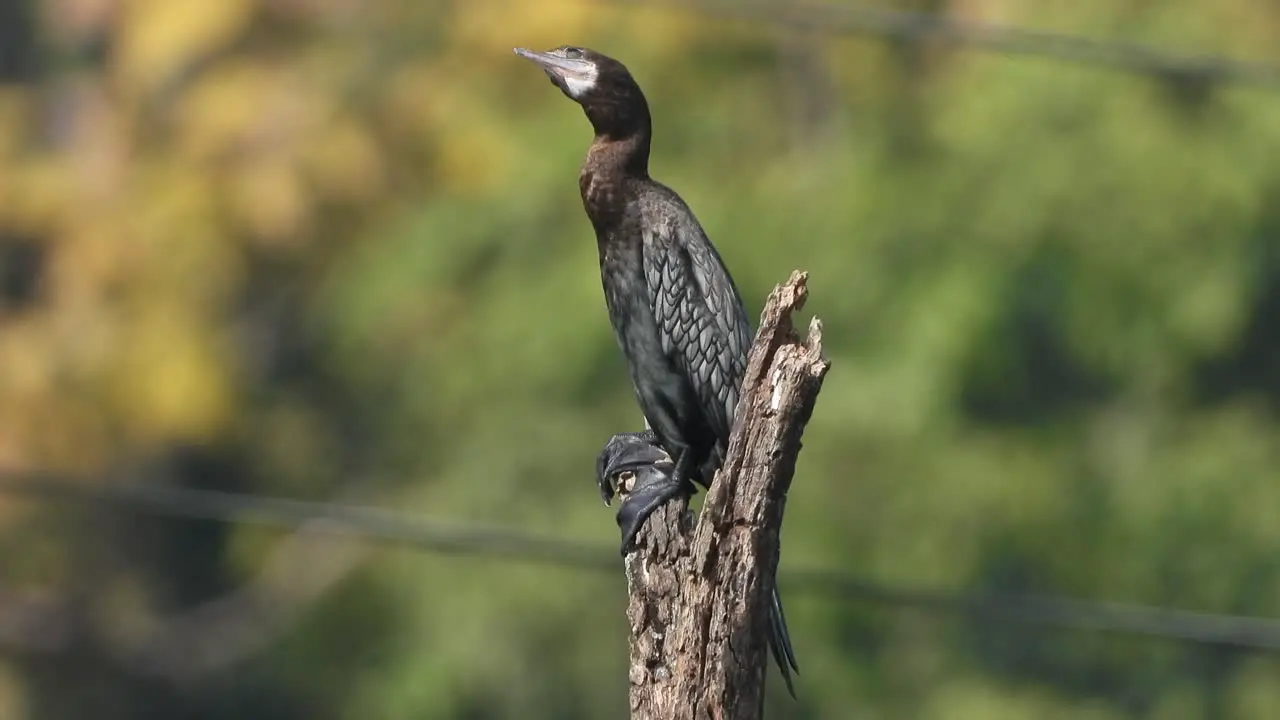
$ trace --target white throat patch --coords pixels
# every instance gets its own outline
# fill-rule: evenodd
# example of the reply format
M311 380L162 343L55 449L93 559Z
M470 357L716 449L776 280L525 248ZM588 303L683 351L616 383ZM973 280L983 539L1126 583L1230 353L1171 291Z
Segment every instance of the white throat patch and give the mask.
M565 85L570 95L575 99L581 99L595 87L597 76L597 68L593 65L588 65L586 73L580 76L570 73L566 73L564 77Z

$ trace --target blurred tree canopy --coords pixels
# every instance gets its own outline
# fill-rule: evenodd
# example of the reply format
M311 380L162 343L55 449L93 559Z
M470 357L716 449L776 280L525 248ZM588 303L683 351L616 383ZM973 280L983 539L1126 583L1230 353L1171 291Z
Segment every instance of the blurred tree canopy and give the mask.
M583 116L510 48L582 43L623 59L649 94L657 125L652 172L685 195L725 257L755 313L772 284L805 267L833 361L789 501L782 567L830 566L881 582L964 590L1023 591L1263 616L1280 611L1280 153L1280 94L978 52L932 40L879 42L629 3L343 0L17 0L0 5L0 468L74 473L100 483L140 483L397 505L427 514L616 544L612 512L600 508L591 478L594 455L611 430L636 427L639 417L603 311L591 232L577 199L576 168L591 134ZM333 585L246 656L177 681L120 660L115 642L239 588L282 556L280 534L255 528L97 513L0 494L0 598L53 603L78 631L55 649L0 645L0 718L617 718L626 694L622 582L565 570L381 550L346 563L324 546L282 571L331 567ZM1145 639L1045 631L798 594L787 599L803 672L799 705L773 697L775 716L822 718L1272 718L1280 711L1275 657ZM1280 63L1280 12L1265 3L968 0L897 5L962 18Z

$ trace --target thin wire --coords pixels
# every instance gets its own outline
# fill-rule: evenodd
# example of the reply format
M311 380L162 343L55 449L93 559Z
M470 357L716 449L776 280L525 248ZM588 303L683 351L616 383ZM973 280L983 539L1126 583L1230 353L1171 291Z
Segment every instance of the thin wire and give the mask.
M1273 91L1280 90L1280 65L1245 61L1212 54L1174 53L1135 43L1108 41L1082 36L1039 31L1003 25L960 22L939 14L878 9L834 3L795 5L754 1L736 2L712 0L606 0L616 4L684 10L709 15L757 21L773 25L826 34L853 34L911 40L935 38L983 51L1045 58L1071 63L1102 66L1121 72L1217 84L1233 84Z
M0 472L0 492L44 500L80 502L125 511L141 511L164 516L258 525L294 530L306 525L308 531L351 536L385 543L403 545L443 554L474 555L552 564L600 571L615 570L620 562L617 552L611 554L571 541L476 524L460 525L376 507L159 486L115 487L46 475L19 475Z
M438 553L531 562L616 574L622 565L616 550L501 528L443 522L405 513L372 507L155 486L107 487L50 476L0 474L0 492L40 500L84 503L96 509L152 513L165 516L267 526L339 534ZM984 622L1000 622L1150 636L1189 643L1280 651L1280 621L1274 619L1183 611L1140 605L1075 600L1063 597L996 593L957 593L892 587L863 580L842 572L829 570L782 570L778 580L788 591L963 614Z
M803 570L779 574L786 579L788 592L796 588L845 597L857 597L882 603L967 614L981 620L1053 627L1061 629L1142 635L1197 644L1240 647L1274 651L1280 650L1280 621L1268 618L1185 611L1151 606L1100 601L1085 601L1057 596L995 593L950 593L928 590L891 588L832 572Z

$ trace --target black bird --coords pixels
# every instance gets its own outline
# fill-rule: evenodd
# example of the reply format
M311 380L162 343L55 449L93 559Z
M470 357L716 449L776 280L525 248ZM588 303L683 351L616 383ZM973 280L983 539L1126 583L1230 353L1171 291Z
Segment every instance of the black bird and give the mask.
M652 130L648 101L626 67L615 59L581 47L563 46L541 54L518 47L515 52L539 65L554 85L582 107L596 134L580 171L579 186L584 208L595 230L606 305L616 339L627 359L634 390L650 431L615 435L597 462L597 480L606 505L614 493L607 456L616 444L639 446L656 441L675 463L663 483L640 496L644 504L618 513L625 554L646 518L665 500L694 490L691 481L708 487L726 452L753 333L741 297L722 260L690 209L677 193L650 177L648 170ZM791 669L797 670L775 585L771 605L771 646L792 696Z

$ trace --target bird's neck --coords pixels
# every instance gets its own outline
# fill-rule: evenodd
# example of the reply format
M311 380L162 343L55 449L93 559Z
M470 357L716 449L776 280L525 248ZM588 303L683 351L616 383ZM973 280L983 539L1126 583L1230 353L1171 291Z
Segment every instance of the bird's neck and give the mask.
M614 137L598 134L589 149L580 173L579 184L584 207L598 234L620 220L626 203L626 191L628 182L648 180L648 162L650 146L650 135L648 128L620 137Z
M588 151L583 167L584 171L590 169L599 174L620 178L647 178L651 143L651 131L647 124L623 133L597 133Z

